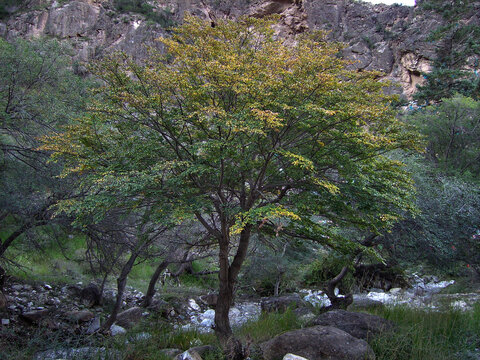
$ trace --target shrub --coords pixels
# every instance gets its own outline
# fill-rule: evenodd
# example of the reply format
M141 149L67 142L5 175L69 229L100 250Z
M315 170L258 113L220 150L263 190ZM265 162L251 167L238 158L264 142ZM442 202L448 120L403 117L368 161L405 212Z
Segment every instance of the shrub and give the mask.
M304 276L304 283L308 286L325 286L327 282L339 274L342 268L351 264L347 259L331 251L329 254L325 255L309 264L306 268ZM355 282L353 275L350 271L338 286L340 292L345 293L350 292Z

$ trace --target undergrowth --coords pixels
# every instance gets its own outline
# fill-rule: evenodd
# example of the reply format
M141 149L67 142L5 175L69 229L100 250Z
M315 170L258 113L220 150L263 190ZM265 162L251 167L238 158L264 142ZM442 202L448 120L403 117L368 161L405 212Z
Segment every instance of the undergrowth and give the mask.
M423 360L474 359L473 354L480 345L480 339L478 335L480 331L480 303L471 311L464 312L453 309L441 312L428 311L403 307L387 308L375 311L376 314L394 322L398 325L397 331L385 334L372 340L370 344L375 352L377 360Z

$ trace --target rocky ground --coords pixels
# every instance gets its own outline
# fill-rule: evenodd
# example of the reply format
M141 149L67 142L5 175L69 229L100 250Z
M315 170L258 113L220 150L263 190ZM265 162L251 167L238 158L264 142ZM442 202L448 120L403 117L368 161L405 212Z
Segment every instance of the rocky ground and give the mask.
M105 349L90 346L94 343L102 343L104 336L113 336L123 334L141 320L150 316L161 317L180 328L187 329L195 328L202 332L212 331L214 320L214 305L217 297L213 294L198 296L176 297L173 301L167 302L157 293L152 306L145 308L140 307L144 296L140 291L129 287L125 293L122 310L115 324L107 335L97 333L101 323L107 318L116 296L115 290L109 288L104 291L104 295L101 305L94 302L98 288L93 284L58 285L43 283L25 283L10 279L4 289L3 302L0 300L1 338L0 343L7 342L25 343L39 330L51 333L57 340L65 342L65 348L41 352L36 355L35 360L48 359L82 357L93 351L105 357ZM480 297L480 293L458 294L439 294L440 290L452 284L454 281L442 281L434 276L422 277L414 273L409 280L411 286L407 288L393 288L388 291L380 289L372 289L368 292L355 294L351 309L397 304L437 310L444 306L451 306L468 310ZM295 313L305 323L310 322L312 326L334 326L349 333L339 325L346 313L339 313L335 319L317 319L313 307L329 306L329 300L322 291L304 290L296 294L245 301L239 300L231 310L230 314L232 326L237 327L258 318L261 312L284 311L293 305ZM334 329L316 329L310 334L301 336L318 336L318 331L328 338L349 340ZM139 333L131 341L146 339L152 335L146 333ZM363 354L370 354L370 349L359 342L359 351ZM363 338L357 331L353 330L354 338ZM375 324L390 327L376 319ZM70 347L71 340L76 338L74 347ZM278 345L269 345L268 349ZM367 329L375 326L370 324Z

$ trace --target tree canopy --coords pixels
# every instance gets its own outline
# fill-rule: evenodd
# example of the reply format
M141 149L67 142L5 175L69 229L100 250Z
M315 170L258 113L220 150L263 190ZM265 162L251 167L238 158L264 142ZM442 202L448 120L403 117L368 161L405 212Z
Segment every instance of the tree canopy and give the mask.
M436 51L436 58L431 72L424 74L426 80L425 84L418 87L418 92L414 95L415 99L423 103L438 102L443 98L452 97L456 92L478 100L480 89L480 81L478 59L480 52L480 44L479 40L480 28L478 21L478 2L470 0L454 0L447 3L443 0L429 0L420 2L420 8L429 11L439 14L444 19L444 24L437 27L430 35L430 40L437 42Z
M66 124L74 116L78 116L83 111L87 98L87 89L91 86L90 82L75 75L72 70L72 61L68 47L62 45L55 40L37 39L30 41L19 39L10 42L0 39L0 123L0 205L0 220L3 226L8 229L6 238L0 245L0 257L4 253L12 241L29 230L41 225L51 222L49 207L58 199L70 192L72 186L54 176L60 173L60 167L54 164L47 164L48 154L36 149L39 145L38 137L56 131L62 124ZM5 226L5 221L13 219L14 226Z
M417 137L396 119L390 105L392 98L381 91L386 84L378 80L379 74L372 72L355 72L338 55L342 45L327 42L322 32L300 37L288 45L274 33L271 21L248 18L232 21L218 21L215 27L192 16L167 39L158 39L163 43L164 52L153 51L146 65L138 65L121 54L97 64L94 71L106 84L100 91L102 99L93 106L89 114L66 128L64 133L47 137L43 149L55 152L53 157L65 159L64 177L74 173L82 173L82 190L90 195L76 201L69 200L60 203L60 209L76 213L80 222L83 214L99 214L120 204L134 209L145 204L152 207L157 221L174 225L189 217L198 220L219 246L220 287L215 319L217 336L225 343L231 336L228 314L238 273L245 258L252 232L264 232L274 237L280 234L315 240L344 251L358 246L333 230L337 226L351 227L375 233L391 225L406 211L412 211L413 185L401 162L390 159L387 154L394 149L416 149Z

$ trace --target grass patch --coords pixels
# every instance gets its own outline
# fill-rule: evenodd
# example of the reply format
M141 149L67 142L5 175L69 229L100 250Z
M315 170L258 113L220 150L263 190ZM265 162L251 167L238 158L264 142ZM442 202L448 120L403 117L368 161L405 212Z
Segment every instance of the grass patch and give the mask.
M213 333L201 333L195 330L189 330L175 329L172 325L151 317L149 320L142 323L134 329L123 336L110 339L112 343L108 346L120 351L125 357L125 359L134 360L138 359L147 360L164 360L171 359L160 352L161 349L175 348L185 351L194 346L209 345L218 346L216 338ZM134 341L130 341L137 335L143 332L150 334L150 338L144 340Z
M47 228L41 228L36 230L35 234L37 246L33 246L26 238L20 238L9 247L7 256L20 266L10 266L8 269L9 274L26 281L43 281L61 283L84 280L85 275L88 271L87 263L83 261L85 249L85 238L81 235L63 235L53 240L57 234L53 234L54 230Z
M253 341L255 343L266 341L274 337L287 331L297 329L303 327L297 316L290 308L284 313L262 313L259 319L255 321L250 321L237 330L236 334L242 341L247 342Z
M381 316L398 324L398 331L373 339L370 343L376 355L377 360L426 360L469 359L471 355L480 345L480 339L478 335L480 331L480 303L471 312L463 312L453 309L442 312L427 311L400 307L388 308L375 311L377 315Z

